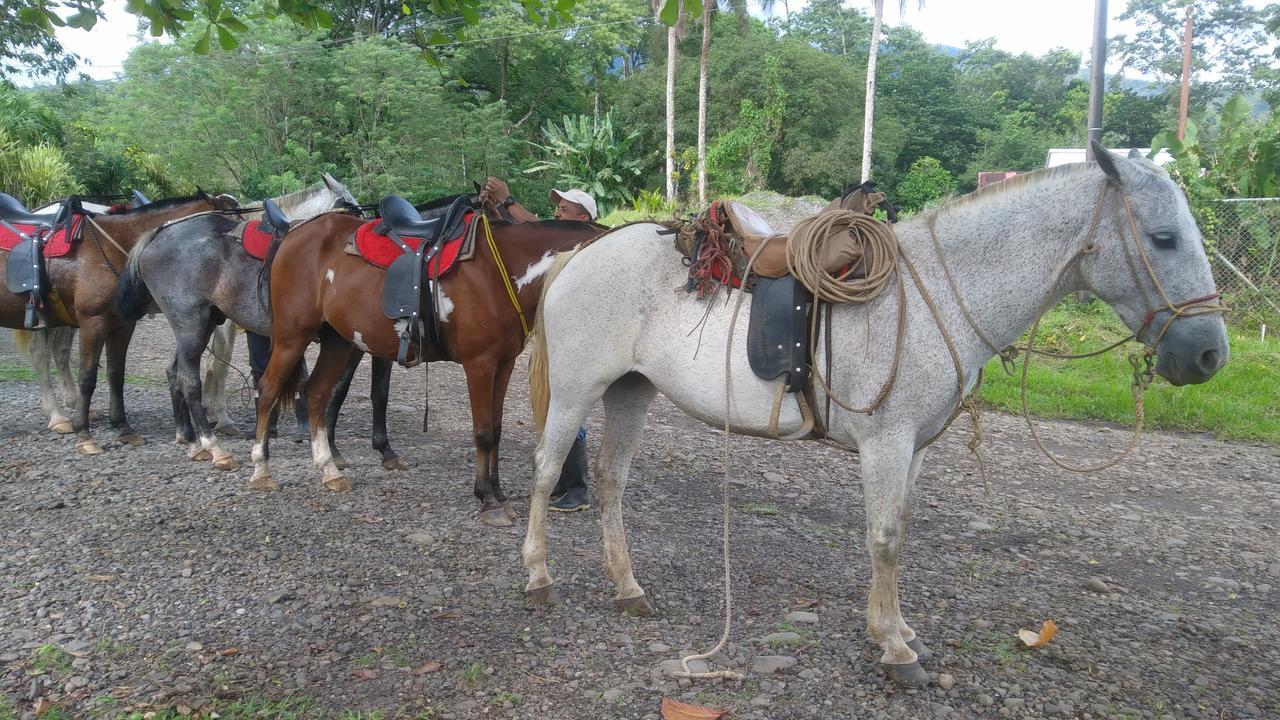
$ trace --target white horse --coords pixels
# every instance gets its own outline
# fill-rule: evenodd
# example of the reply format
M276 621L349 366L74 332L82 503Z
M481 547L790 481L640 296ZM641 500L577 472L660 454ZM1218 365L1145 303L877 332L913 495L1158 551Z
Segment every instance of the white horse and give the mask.
M1157 352L1156 372L1176 385L1207 381L1228 359L1225 322L1209 302L1218 297L1200 236L1183 194L1166 173L1147 161L1118 158L1095 144L1098 161L1029 173L961 198L895 226L903 254L898 279L905 284L905 331L896 383L886 402L870 416L833 408L825 423L834 441L859 449L872 574L867 613L869 633L882 649L881 663L892 680L912 685L929 682L917 659L928 651L900 615L896 566L907 520L908 497L919 472L925 445L942 430L994 352L979 332L998 348L1011 344L1053 303L1075 290L1088 290L1107 302L1139 339ZM688 414L723 428L725 421L725 341L732 335L730 427L737 433L765 436L770 425L775 386L754 376L744 353L748 308L730 329L731 307L708 308L683 290L688 271L661 225L637 224L607 234L554 267L545 286L529 380L536 417L544 421L535 456L535 479L523 556L529 575L527 592L534 602L558 602L547 567L545 539L548 497L580 424L597 401L603 398L606 419L595 473L604 534L604 563L624 610L653 612L633 574L624 533L621 502L629 465L641 436L647 408L658 390ZM892 365L899 300L894 288L865 305L836 305L832 321L833 395L862 407L876 395ZM777 423L780 437L799 440L805 424L796 402L788 397ZM945 266L952 272L960 298L950 291ZM819 389L815 412L821 414L826 398ZM936 320L920 285L939 308ZM919 284L911 278L907 260L919 273ZM955 344L949 351L941 325ZM822 350L813 365L825 367ZM965 321L962 303L974 320Z

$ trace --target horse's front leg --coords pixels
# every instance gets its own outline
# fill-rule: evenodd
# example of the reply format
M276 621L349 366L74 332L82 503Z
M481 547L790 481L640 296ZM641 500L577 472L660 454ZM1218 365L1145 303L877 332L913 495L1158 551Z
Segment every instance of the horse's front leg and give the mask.
M499 503L508 519L513 520L518 517L518 513L501 488L499 469L499 458L505 398L516 358L499 365L495 375L492 400L493 434L493 443L490 450L488 467L490 484Z
M324 421L331 454L335 465L340 471L349 468L349 463L342 455L336 444L336 428L342 406L345 402L356 371L364 355L363 351L353 346L351 350L342 374L334 388L332 394L325 408ZM375 439L374 444L376 448L376 421L375 424Z
M392 368L392 360L371 358L371 391L373 421L372 442L374 449L381 453L384 470L407 470L408 466L390 446L387 430L387 409Z
M243 437L243 434L235 424L229 413L226 395L226 381L234 349L237 327L233 322L227 320L214 328L209 349L210 359L204 377L201 396L206 415L212 423L216 433L229 437Z
M902 631L906 626L900 614L897 592L897 567L905 529L906 508L913 470L918 468L911 437L905 433L900 436L870 439L859 444L861 458L867 527L867 544L872 566L872 575L867 614L869 634L880 644L883 651L881 662L888 676L897 683L909 685L923 685L929 682L928 676L919 664L917 654L908 645Z
M48 428L56 433L63 434L71 432L72 424L65 414L54 392L50 368L53 346L51 339L52 330L43 329L32 331L15 330L13 334L27 333L29 338L26 355L35 372L41 395L41 408L49 418ZM67 394L67 399L72 399L75 395ZM67 379L63 378L65 391Z
M89 413L92 397L96 387L99 365L108 325L102 317L82 318L80 338L79 398L77 404L73 425L78 437L75 446L76 452L83 455L94 455L101 454L105 451L94 441L91 435Z
M912 628L908 626L902 616L898 599L898 595L895 591L894 599L899 625L899 631L904 641L917 655L917 661L924 661L933 655L933 651L927 647ZM914 452L909 472L905 497L909 499L917 481L925 450ZM901 509L898 528L899 534L899 545L903 544L905 537L905 531L909 515L909 502L904 502Z
M494 364L482 358L464 365L473 420L473 434L476 452L473 492L481 504L480 519L486 525L494 527L508 527L512 524L495 492L489 466L494 456L495 440L495 429L493 400L497 369Z
M117 429L120 441L129 445L142 445L144 441L143 437L131 428L127 420L124 404L125 367L128 347L135 327L135 323L128 323L108 333L106 340L109 392L110 390L110 423L113 428Z

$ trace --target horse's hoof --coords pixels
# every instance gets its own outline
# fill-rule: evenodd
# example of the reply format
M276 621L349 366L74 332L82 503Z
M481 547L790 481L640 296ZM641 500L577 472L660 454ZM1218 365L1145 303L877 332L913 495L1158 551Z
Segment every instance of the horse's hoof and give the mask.
M235 470L239 468L240 466L237 460L232 455L227 455L227 456L213 461L213 464L216 469L226 471Z
M187 454L188 458L192 461L201 462L212 460L212 454L209 450L205 449L198 445L193 445L188 449Z
M924 644L918 635L906 643L909 648L916 653L918 662L926 660L934 655L933 651Z
M132 446L140 446L145 444L145 439L138 433L133 431L120 435L118 439L124 444Z
M905 664L895 664L881 663L889 679L896 684L911 687L919 687L929 685L931 681L927 672L920 666L919 661Z
M532 604L545 606L558 607L563 605L563 600L552 584L526 591L526 595L528 599Z
M75 451L79 454L88 456L99 455L105 452L96 442L91 439L77 441L75 447Z
M395 456L383 460L382 465L386 471L402 471L410 469L406 462L397 456Z
M343 457L339 455L333 455L333 461L336 467L340 470L345 470L350 467L350 463Z
M637 597L618 600L615 603L618 609L624 614L634 617L641 617L646 618L655 616L657 612L646 596L642 595Z
M495 507L482 510L480 513L480 519L484 525L492 527L511 527L513 524L512 519L508 517L506 513L502 507Z
M59 415L55 415L49 421L48 429L57 434L70 434L73 430L73 426L70 420Z
M279 488L277 484L269 474L264 473L259 475L255 475L251 478L250 485L250 490L263 491L278 491Z
M504 513L508 519L513 521L520 516L519 515L512 502L508 500L503 502L501 506Z
M322 483L330 490L334 492L345 493L350 491L352 487L349 481L342 475L325 478Z
M245 438L244 433L233 423L223 423L214 426L214 433L219 436L229 438Z

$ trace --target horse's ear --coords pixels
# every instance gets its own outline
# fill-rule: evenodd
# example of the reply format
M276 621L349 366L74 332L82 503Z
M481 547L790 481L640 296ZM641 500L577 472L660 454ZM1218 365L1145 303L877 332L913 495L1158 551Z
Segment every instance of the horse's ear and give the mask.
M1118 182L1122 181L1121 171L1117 164L1124 161L1122 159L1114 155L1097 140L1090 140L1090 146L1095 159L1101 168L1108 177Z
M341 192L342 187L340 183L327 172L322 172L322 179L326 186L332 191L337 192Z

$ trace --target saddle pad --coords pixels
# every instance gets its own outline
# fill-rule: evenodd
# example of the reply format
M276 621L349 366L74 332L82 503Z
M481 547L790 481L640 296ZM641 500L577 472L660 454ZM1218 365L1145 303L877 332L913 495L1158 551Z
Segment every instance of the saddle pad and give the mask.
M72 251L72 241L68 239L65 227L61 227L46 239L42 247L42 253L45 258L52 258L66 256ZM11 251L24 239L4 225L0 225L0 250ZM83 217L77 214L74 218L71 234L71 238L77 237ZM13 224L17 229L28 235L33 235L36 230L35 226L20 224Z
M395 259L403 254L402 249L387 236L376 232L376 228L381 224L382 220L373 220L362 225L356 230L354 243L360 256L370 263L387 269ZM455 236L447 239L438 253L429 263L429 277L434 280L446 273L457 260L470 227L474 220L475 212L466 212ZM416 251L424 239L402 236L401 240Z
M245 251L254 258L260 260L265 260L272 238L271 233L260 230L260 220L253 220L242 224L233 233L240 237Z

